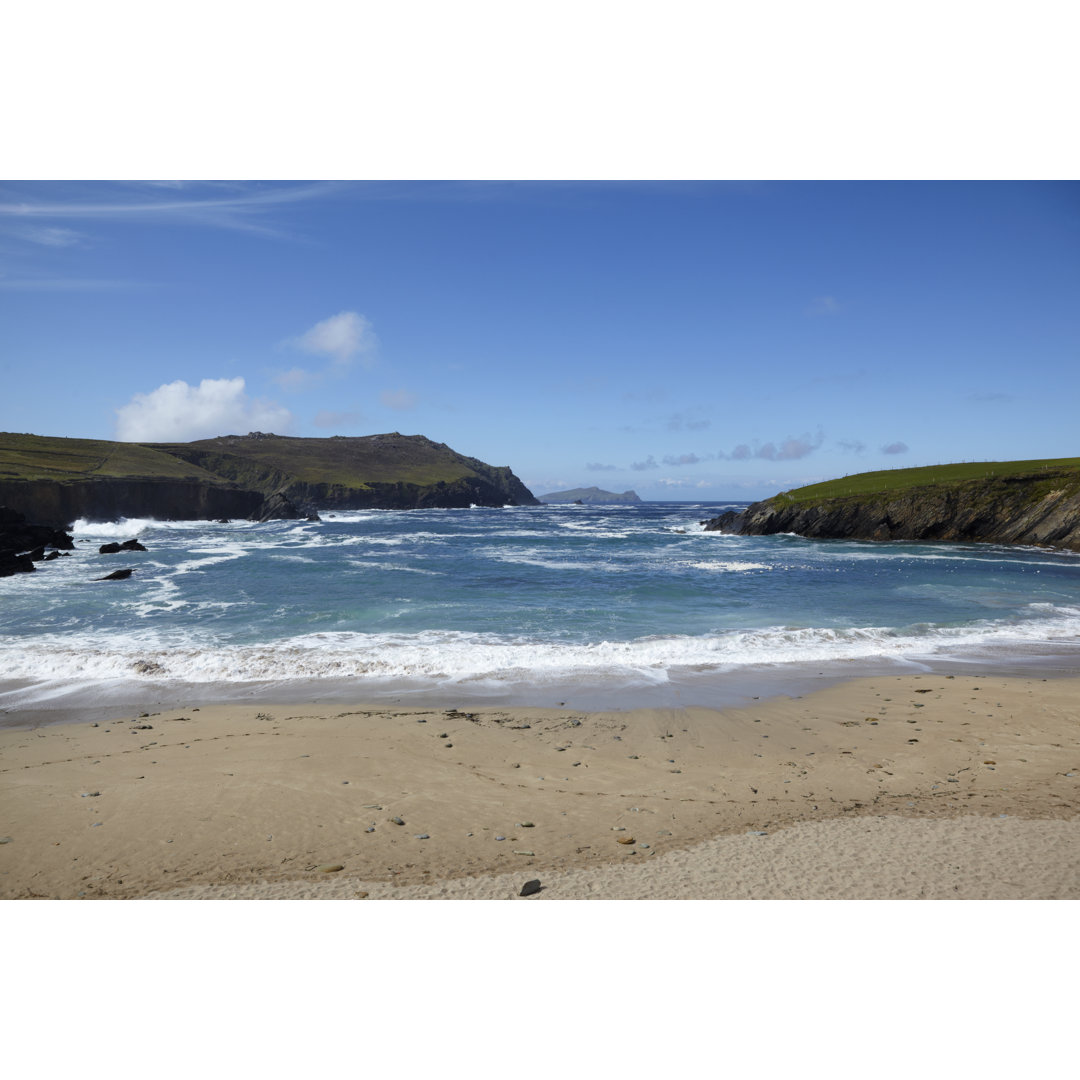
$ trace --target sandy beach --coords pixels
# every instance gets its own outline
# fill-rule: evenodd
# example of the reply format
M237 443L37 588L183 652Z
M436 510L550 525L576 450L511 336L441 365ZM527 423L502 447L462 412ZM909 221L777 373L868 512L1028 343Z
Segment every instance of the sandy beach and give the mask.
M517 898L525 881L541 882L531 899L1080 899L1080 744L1080 679L926 674L856 679L797 697L766 698L746 708L578 712L567 709L303 705L178 708L135 717L0 731L0 899L416 899Z

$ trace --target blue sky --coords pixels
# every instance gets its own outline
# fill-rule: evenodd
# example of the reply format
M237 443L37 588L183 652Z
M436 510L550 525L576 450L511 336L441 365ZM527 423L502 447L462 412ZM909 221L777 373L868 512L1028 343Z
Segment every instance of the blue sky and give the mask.
M306 437L396 431L423 434L493 464L510 466L535 493L592 484L653 499L755 498L844 473L958 460L1080 455L1080 184L1063 182L290 182L150 183L0 181L0 429L76 437L175 440L259 429Z

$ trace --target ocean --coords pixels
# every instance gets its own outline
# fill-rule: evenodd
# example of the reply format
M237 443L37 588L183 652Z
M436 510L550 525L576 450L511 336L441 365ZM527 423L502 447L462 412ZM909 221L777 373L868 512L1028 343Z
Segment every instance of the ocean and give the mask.
M738 503L644 503L628 507L551 506L496 509L324 512L322 522L77 522L73 557L39 565L37 573L0 579L0 723L104 716L224 700L508 704L594 708L731 704L777 693L792 693L850 675L929 671L1080 672L1080 553L985 545L807 540L793 535L743 537L704 532L700 522ZM100 556L99 544L138 537L148 551ZM126 566L135 570L127 581L92 580Z

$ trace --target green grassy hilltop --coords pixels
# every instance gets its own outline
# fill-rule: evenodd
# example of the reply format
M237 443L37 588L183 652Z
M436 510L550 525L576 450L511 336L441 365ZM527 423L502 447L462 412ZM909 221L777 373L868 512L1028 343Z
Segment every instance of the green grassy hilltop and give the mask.
M1034 484L1066 478L1072 473L1080 483L1080 458L1063 458L1002 462L969 462L860 473L791 490L773 498L779 504L806 504L828 499L889 495L924 487L957 488L973 481L998 480L1026 480Z
M394 433L358 437L298 438L252 432L184 443L127 443L0 432L0 502L37 520L67 523L80 516L233 517L257 515L264 499L283 500L307 511L321 507L347 509L535 505L537 501L508 467L496 467L458 453L423 436Z
M45 480L75 481L95 478L122 479L154 477L168 479L213 479L212 473L172 455L151 447L133 443L41 436L30 434L0 433L0 480L36 481Z

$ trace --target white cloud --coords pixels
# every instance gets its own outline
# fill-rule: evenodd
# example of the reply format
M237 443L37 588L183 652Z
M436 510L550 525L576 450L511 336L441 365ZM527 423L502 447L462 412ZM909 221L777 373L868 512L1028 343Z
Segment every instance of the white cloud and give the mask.
M353 311L343 311L316 324L292 342L298 348L306 352L330 357L336 366L345 367L358 356L363 360L369 360L376 343L371 323L365 316Z
M129 403L117 409L116 438L121 441L144 442L185 441L253 430L281 432L292 425L291 412L275 403L263 400L249 400L242 376L231 379L203 379L198 386L191 386L181 379L164 385L148 393L136 393Z
M417 395L410 391L403 389L392 391L383 391L380 395L380 401L385 407L402 411L414 408L417 403Z

